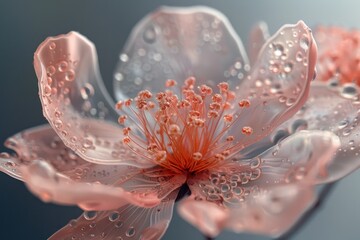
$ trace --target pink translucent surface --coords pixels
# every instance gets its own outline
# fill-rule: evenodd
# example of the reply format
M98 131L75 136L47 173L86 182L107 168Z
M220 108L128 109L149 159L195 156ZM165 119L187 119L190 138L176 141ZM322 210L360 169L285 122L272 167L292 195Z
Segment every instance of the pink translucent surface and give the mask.
M203 7L187 8L162 8L147 16L135 27L122 53L114 77L115 94L119 100L136 95L139 90L162 91L165 81L169 78L177 80L180 85L188 76L195 76L199 84L205 83L213 87L227 80L235 98L234 104L224 107L224 114L230 114L235 119L230 125L218 124L207 137L223 133L214 143L231 135L236 145L219 165L197 172L174 172L143 157L146 149L138 148L130 149L124 142L123 125L118 123L119 114L104 87L99 72L95 47L88 39L75 32L46 39L36 51L34 63L39 82L39 93L44 114L50 125L27 130L9 139L5 145L16 151L14 155L0 154L0 170L11 176L24 181L32 192L44 201L68 205L77 205L87 211L78 219L71 222L51 237L51 239L109 239L120 238L160 239L168 226L179 187L186 182L191 190L191 196L179 203L180 214L206 235L215 236L224 228L239 232L250 232L274 236L280 235L289 229L313 203L316 198L314 191L317 184L339 179L358 167L357 116L359 107L357 86L349 85L332 88L319 84L309 84L313 80L317 48L310 30L302 21L294 25L286 25L271 37L267 36L265 27L260 25L252 32L253 44L250 49L252 65L251 69L241 43L227 19L215 10ZM246 107L237 104L243 100L250 101ZM149 140L142 135L138 137L148 144ZM134 120L136 116L133 112L130 116Z

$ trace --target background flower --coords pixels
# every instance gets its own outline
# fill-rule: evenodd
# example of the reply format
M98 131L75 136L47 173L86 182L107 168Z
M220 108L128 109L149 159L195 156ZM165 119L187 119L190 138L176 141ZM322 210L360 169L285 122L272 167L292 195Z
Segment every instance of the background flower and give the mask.
M6 137L17 131L36 125L42 121L41 113L34 84L36 80L30 63L34 49L46 36L53 35L75 29L85 34L95 42L99 50L101 68L105 79L112 79L111 73L123 43L131 27L145 14L155 8L155 4L142 1L135 2L133 7L124 7L124 3L117 3L113 1L111 5L101 3L89 2L85 5L78 3L51 3L43 2L38 5L24 1L20 6L7 5L1 3L2 18L9 19L16 16L13 21L0 21L8 33L2 40L6 44L0 44L3 48L6 58L2 59L4 82L2 86L2 111L7 112L7 123L14 122L13 126L6 124L7 128L2 130L1 137ZM319 9L311 1L308 6L303 2L295 4L278 2L272 3L260 2L252 2L256 7L249 6L251 3L246 3L220 2L198 1L202 4L211 4L229 17L241 36L245 36L253 23L260 19L273 23L272 32L285 22L295 22L301 18L307 21L313 17L311 23L324 22L324 18L319 15ZM12 222L11 217L16 217L13 221L17 228L19 224L33 232L38 226L39 232L44 238L64 223L70 218L67 216L51 230L51 219L46 218L48 221L45 230L43 219L39 219L38 223L31 221L21 224L23 219L38 217L39 211L29 211L29 207L22 202L16 205L20 210L19 214L6 213L8 207L4 208L2 226ZM355 26L355 18L354 6L348 8L345 15L340 12L345 8L344 2L339 6L334 6L334 12L325 12L330 15L331 22L347 20ZM326 209L327 213L334 211L345 211L347 206L355 206L357 196L347 197L351 192L345 193L340 192L339 196L342 201L341 205L336 204ZM354 224L336 226L336 232L326 231L319 233L337 239L338 234L345 238L358 230ZM5 199L4 207L23 198L9 196L14 194L13 187L22 185L11 180L8 191L5 184L3 185L9 197ZM30 198L25 203L31 201L40 208L48 210L43 214L44 218L48 216L51 206L46 206L34 199L24 191L22 194ZM25 100L16 102L20 97L12 95L12 105L8 104L8 94L18 92ZM319 228L315 225L309 224L307 230L310 236L314 236L312 232ZM323 224L327 221L333 221L338 224L337 218L325 217L324 221L319 220L318 224ZM55 215L54 221L60 218L66 208L62 208ZM183 225L174 224L172 230L175 235ZM26 87L21 88L18 83L22 79L26 79ZM22 25L18 24L20 17L26 18ZM124 13L132 12L124 22ZM16 234L21 234L21 231L15 231L11 236L15 238ZM236 235L226 235L231 239L238 239ZM346 218L356 213L349 210ZM190 234L198 234L192 231L184 231ZM63 17L65 10L70 16ZM317 4L323 4L332 5L324 1ZM79 13L85 16L79 20ZM2 178L4 183L10 180ZM33 35L38 31L41 35ZM97 15L103 11L103 16ZM252 13L246 15L242 12ZM138 8L140 3L143 8ZM340 216L337 212L334 216ZM109 26L112 21L113 27ZM339 228L345 230L340 232ZM351 182L352 177L347 181ZM79 215L76 212L73 216ZM355 201L351 205L350 201ZM49 232L44 234L44 230ZM10 85L11 81L14 85Z

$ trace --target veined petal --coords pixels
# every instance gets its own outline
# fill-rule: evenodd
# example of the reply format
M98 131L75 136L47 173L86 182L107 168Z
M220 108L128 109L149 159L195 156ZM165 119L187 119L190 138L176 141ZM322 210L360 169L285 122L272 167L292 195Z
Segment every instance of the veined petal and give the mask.
M270 37L267 24L264 22L260 22L253 26L251 30L249 38L249 55L251 63L251 65L254 65L262 48L266 42L269 37Z
M289 129L289 131L295 131L299 129L330 131L338 136L341 144L332 161L328 163L327 170L328 175L322 175L322 178L318 179L319 183L334 181L345 176L356 169L360 166L359 156L360 152L360 139L358 135L359 129L359 112L360 108L359 95L360 91L358 87L352 84L348 84L338 87L332 87L320 82L313 82L310 91L309 99L300 111L290 119L278 128L281 129Z
M327 131L314 130L312 131L299 131L281 141L277 144L255 157L250 159L243 159L234 157L231 162L218 169L219 172L223 172L231 175L235 180L238 175L238 179L244 179L246 184L253 186L271 185L281 183L289 183L301 181L302 184L306 184L313 185L318 183L318 180L328 176L328 167L332 162L340 146L340 141L338 136L331 132ZM243 176L245 172L247 177Z
M17 156L12 156L6 153L0 154L0 170L15 178L26 182L32 192L43 200L69 205L70 204L76 204L85 209L112 209L125 204L130 203L141 206L156 205L170 193L181 186L185 180L185 176L175 175L169 171L157 167L144 169L131 166L117 165L104 165L94 164L86 161L77 156L72 150L66 147L49 125L45 125L29 129L10 138L6 141L6 146L16 151Z
M296 221L301 217L314 202L314 186L301 183L263 185L259 186L239 183L235 185L236 182L229 182L231 176L225 173L214 173L199 175L189 180L188 182L192 195L187 199L181 202L178 207L180 215L195 226L206 235L214 237L220 233L225 228L230 229L236 232L247 232L267 235L276 237L282 234L291 228Z
M139 206L146 207L156 206L161 201L155 193L148 194L130 193L119 187L108 186L98 183L78 182L56 172L54 168L48 163L44 161L33 161L30 165L21 167L24 181L30 190L42 200L46 202L52 202L65 205L77 205L85 210L107 210L114 209L129 203Z
M146 240L155 240L160 239L166 230L172 217L173 207L178 191L174 191L169 197L165 199L157 206L153 208L143 208L130 205L127 205L113 211L97 212L86 212L76 220L73 220L67 225L49 238L51 240L55 240L59 239L63 240L80 239L105 239L109 240L114 239L126 239L128 238Z
M274 186L251 196L250 194L247 199L238 209L231 209L230 214L225 224L226 228L233 230L235 232L248 232L275 237L279 237L290 229L310 207L314 204L315 200L314 189L308 185L292 184Z
M239 107L237 106L233 109L234 123L227 131L234 135L236 143L242 144L244 148L259 141L273 131L276 127L296 113L306 101L308 95L310 83L314 76L314 72L316 56L316 46L313 40L310 29L301 21L295 25L286 25L279 30L275 35L268 40L262 49L257 62L252 70L252 74L241 84L236 94L239 104L244 98L249 101L248 107ZM249 130L250 134L241 134L242 129Z
M81 35L75 32L70 32L69 34L48 38L40 45L35 54L34 59L34 64L39 82L39 92L44 114L50 124L67 146L73 150L87 161L104 164L122 164L132 162L136 166L142 159L128 159L120 156L119 150L124 149L122 145L123 134L121 129L117 122L118 115L113 108L114 104L107 93L101 79L98 67L96 50L93 44L87 39ZM143 162L141 164L147 164Z
M197 79L199 85L205 83L212 87L216 86L219 82L228 81L238 85L249 69L248 60L240 40L226 17L216 10L206 7L190 7L186 8L162 7L147 16L136 25L120 57L120 61L114 74L114 82L115 94L118 100L135 97L138 92L145 89L155 92L163 91L166 79L175 79L180 87L188 77L193 76Z

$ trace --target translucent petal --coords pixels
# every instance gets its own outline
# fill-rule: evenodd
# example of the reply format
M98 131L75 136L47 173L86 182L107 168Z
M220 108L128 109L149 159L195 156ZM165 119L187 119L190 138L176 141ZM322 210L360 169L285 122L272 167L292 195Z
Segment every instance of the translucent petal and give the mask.
M360 108L359 95L360 91L359 88L352 84L348 84L338 87L334 87L328 86L324 83L314 82L311 87L309 99L300 111L281 126L278 128L285 129L289 129L289 131L297 131L297 129L318 130L331 131L339 137L341 144L333 160L327 167L327 175L323 175L319 182L325 182L334 181L348 174L356 169L360 166L359 156L360 152L360 139L358 135L359 131L359 112Z
M312 187L294 184L293 184L275 186L248 197L245 201L243 205L236 209L231 209L229 217L226 223L226 228L230 229L236 232L248 232L275 237L280 236L290 229L299 219L313 204L315 200L314 191Z
M241 175L238 182L234 181L235 177L228 175L230 174L213 172L211 173L199 175L188 181L192 194L189 198L181 202L179 206L179 211L182 216L206 235L214 237L221 231L226 228L238 232L247 232L272 236L279 236L288 230L314 202L313 187L307 184L300 183L263 185L259 186L245 183Z
M85 210L107 210L114 209L129 203L144 207L156 206L161 201L155 193L148 194L130 193L119 187L114 187L97 183L79 182L72 180L64 175L57 173L51 165L44 161L34 161L28 166L24 166L20 168L23 175L23 178L29 189L43 201L66 205L77 205Z
M253 26L251 30L249 40L249 55L251 63L251 65L254 65L262 48L266 42L269 37L270 37L267 24L264 22L260 22Z
M313 40L310 29L301 21L294 25L284 25L274 36L269 39L262 49L260 54L251 74L240 86L236 93L237 99L236 101L240 102L244 99L250 100L250 105L247 107L234 106L234 122L227 132L235 136L235 141L245 147L250 145L259 141L273 131L276 127L296 113L306 101L308 94L310 83L314 76L314 72L316 56L316 46ZM251 134L244 134L243 129L251 129Z
M247 183L255 186L270 185L280 183L305 182L310 185L318 183L318 180L328 175L328 165L332 162L334 157L337 152L340 145L339 137L328 131L312 130L314 131L299 131L281 141L277 144L255 157L250 159L243 159L234 157L231 162L219 169L218 171L231 174L233 178L245 171L249 172L248 176L249 180Z
M39 82L39 92L44 114L50 124L67 146L73 150L85 160L97 163L106 164L121 164L133 162L134 165L145 164L142 160L119 155L119 151L124 149L122 142L123 135L120 127L117 123L118 115L113 108L113 104L103 85L99 72L95 47L90 41L78 33L70 32L69 34L48 38L40 45L35 54L34 59L34 64Z
M146 198L154 199L158 202L184 183L186 176L176 175L169 171L158 167L144 169L131 166L117 165L101 165L92 163L85 161L79 157L70 149L66 147L49 125L44 125L24 131L10 138L6 142L6 146L16 151L17 155L10 155L4 152L0 156L0 170L17 179L27 182L31 190L43 200L55 202L62 204L77 204L86 209L93 207L100 208L109 207L113 208L111 204L118 206L121 204L121 199L141 205L142 201L146 204ZM101 201L107 201L104 207ZM142 195L145 201L141 200ZM129 198L134 196L134 200ZM97 205L93 204L98 201ZM83 196L79 196L80 192Z
M165 80L174 78L180 86L187 77L195 76L199 84L206 83L215 87L219 82L228 81L237 85L249 69L248 61L241 42L234 30L225 16L216 10L206 7L190 7L186 8L162 7L147 16L135 26L128 41L119 57L120 61L114 74L114 85L116 98L120 100L126 97L133 97L141 90L146 89L156 92L164 90Z
M55 240L60 239L65 240L80 239L78 240L95 239L103 239L107 240L118 239L130 239L153 240L160 239L166 230L172 217L173 207L178 191L174 191L169 197L165 199L157 206L153 208L142 208L130 205L127 205L113 211L97 212L86 212L76 220L72 220L69 224L64 227L49 238L51 240Z

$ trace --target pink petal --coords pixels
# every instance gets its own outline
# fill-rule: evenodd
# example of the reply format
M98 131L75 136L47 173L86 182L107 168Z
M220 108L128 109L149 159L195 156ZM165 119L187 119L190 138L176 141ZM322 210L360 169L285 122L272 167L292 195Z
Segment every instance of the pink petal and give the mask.
M262 48L265 44L268 38L270 37L267 24L264 22L259 22L251 29L249 41L249 55L251 63L251 65L254 65Z
M128 239L155 240L160 239L166 230L172 217L173 207L178 191L174 191L169 197L163 200L157 207L151 208L143 208L130 205L126 205L114 211L98 212L86 212L76 220L69 221L70 223L50 237L51 240L64 239L105 239L109 240L114 239Z
M239 183L236 186L229 182L232 176L226 173L211 173L199 175L188 181L192 194L189 198L181 202L179 206L179 211L182 216L206 235L214 237L226 228L236 232L246 232L267 235L275 237L280 235L290 229L293 225L314 202L314 187L304 183L289 184L283 183L268 185L245 184Z
M114 76L115 96L120 100L126 97L134 97L140 90L147 89L154 92L164 91L165 80L174 78L180 87L186 78L193 76L198 80L197 84L206 83L211 86L216 86L218 82L229 81L237 85L249 69L247 57L240 40L226 17L216 10L206 7L190 7L186 8L162 7L147 16L136 25L120 57L120 61Z
M38 127L29 129L12 137L6 141L6 146L16 151L18 156L12 156L6 153L0 154L0 170L16 178L26 182L32 192L43 200L69 205L70 204L76 204L85 209L111 209L129 203L129 202L140 206L157 204L171 192L182 185L185 180L185 176L175 175L169 171L156 167L154 168L142 169L130 166L118 165L101 165L90 163L81 159L71 150L64 145L52 128L48 125Z
M300 131L286 138L259 155L251 159L242 159L241 156L232 158L232 163L230 162L217 171L224 172L233 176L237 176L241 177L241 172L248 172L248 184L259 186L266 185L271 185L279 183L305 182L310 185L318 183L318 180L328 175L328 166L333 160L334 156L338 150L340 143L339 137L330 132L326 131L312 130L314 131Z
M195 200L193 195L183 201L178 205L178 209L179 213L183 218L196 227L205 235L214 237L218 235L224 227L224 226L229 214L229 210L221 206L215 204L208 201L203 201Z
M360 91L355 85L349 84L339 87L330 87L323 83L318 82L314 82L311 87L309 99L302 109L296 115L281 126L280 129L288 129L296 131L301 123L300 129L331 131L339 137L341 144L332 161L328 163L327 170L328 175L323 175L319 182L327 182L334 181L345 176L356 169L360 167L359 155L360 153L359 122L358 116L360 107L358 98Z
M161 201L155 193L147 194L130 193L119 187L108 186L98 183L79 182L72 180L64 175L57 173L51 165L44 161L34 161L28 166L24 166L20 168L23 175L23 178L29 189L43 201L66 205L74 205L76 204L83 209L88 210L107 210L114 209L129 203L144 207L156 206Z
M251 102L249 107L243 107L235 106L233 110L236 121L228 130L229 133L233 134L237 143L241 144L245 147L250 145L259 141L273 131L276 127L296 113L306 101L308 94L310 82L314 76L314 72L316 56L316 46L313 40L310 29L301 21L295 25L284 25L274 36L269 39L262 49L257 62L252 70L252 74L242 83L236 93L237 99L239 102L243 99L247 99ZM240 130L244 128L252 128L252 134L242 134Z
M311 187L294 184L295 185L290 184L288 185L282 185L274 186L258 193L257 195L249 196L242 206L236 209L232 209L226 223L226 228L230 229L236 232L248 232L275 237L280 236L290 229L309 208L309 207L313 205L315 199L314 194L314 189Z
M84 159L91 162L105 164L117 164L150 165L150 163L143 161L145 160L124 157L121 153L124 149L122 142L123 137L121 128L117 123L118 115L113 108L114 104L107 93L101 79L98 67L96 50L93 44L87 39L78 33L70 32L69 34L48 38L40 45L35 54L34 59L34 64L39 82L39 92L44 114L50 124L67 146L73 150Z

